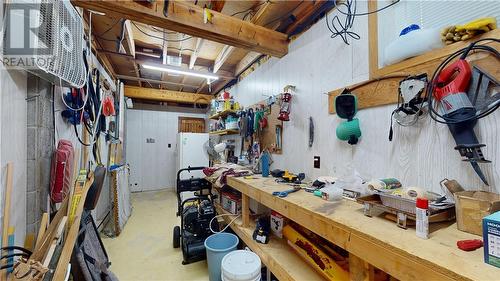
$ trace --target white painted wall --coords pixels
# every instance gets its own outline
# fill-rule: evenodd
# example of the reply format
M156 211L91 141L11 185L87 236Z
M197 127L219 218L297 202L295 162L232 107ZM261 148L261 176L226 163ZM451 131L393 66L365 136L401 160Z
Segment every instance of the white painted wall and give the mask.
M488 146L482 152L494 163L481 165L490 182L490 187L484 186L469 165L461 161L458 152L453 149L455 144L447 128L428 119L423 120L417 128L405 128L395 127L394 138L392 142L387 141L391 113L395 106L385 106L361 110L358 114L363 135L358 145L352 146L338 140L335 135L335 129L340 122L338 116L328 114L328 96L322 93L368 79L368 50L367 17L356 17L354 30L361 35L361 41L353 41L350 46L344 44L340 38L331 38L324 18L290 44L288 55L280 59L273 58L234 86L230 91L241 104L250 105L265 98L264 95L279 94L287 83L298 87L292 101L291 121L284 124L283 155L273 156L275 161L273 168L283 168L298 172L304 172L311 178L323 175L343 175L355 168L366 179L393 177L399 178L405 185L419 186L436 191L440 190L439 181L444 178L457 179L466 189L480 189L500 191L500 147L498 143L500 127L500 111L479 122L477 133L480 140ZM315 122L315 140L312 148L308 148L308 119L311 115ZM321 156L321 169L313 169L313 158L316 154ZM361 2L358 7L363 6L359 11L366 11L366 3Z
M26 100L27 94L27 77L25 72L6 70L0 62L0 125L1 129L0 138L1 147L0 152L0 163L1 167L0 180L0 213L1 221L3 222L3 212L5 196L6 180L6 166L8 162L13 162L13 186L11 198L10 219L10 226L15 227L15 245L24 245L24 241L26 228L26 203L27 163L27 104ZM3 223L0 226L0 234L2 230Z
M130 182L132 191L137 192L155 190L175 187L176 167L176 154L178 127L178 117L186 117L207 118L206 113L195 110L176 108L157 106L141 106L134 103L134 109L127 110L125 125L127 162L130 164ZM146 143L147 138L155 139L155 143ZM170 149L167 144L171 144Z

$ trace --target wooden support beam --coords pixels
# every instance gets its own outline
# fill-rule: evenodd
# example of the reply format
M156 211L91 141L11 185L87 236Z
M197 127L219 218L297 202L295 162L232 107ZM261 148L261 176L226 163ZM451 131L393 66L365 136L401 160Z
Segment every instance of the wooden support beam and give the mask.
M214 63L213 72L216 73L223 65L226 61L231 55L235 49L234 47L227 45L226 44L218 55ZM251 19L250 22L254 24L258 24L262 18L265 13L268 9L272 3L271 2L267 2L262 5L262 6Z
M217 72L231 55L235 49L235 47L227 45L225 45L222 50L218 55L214 63L213 69L213 73L217 73Z
M128 19L186 34L233 46L263 53L278 57L283 57L288 51L288 37L286 34L271 30L215 11L210 11L213 15L211 23L204 23L204 8L187 3L173 0L168 1L168 9L164 9L164 1L157 1L152 4L153 8L149 8L135 2L127 1L112 1L98 0L94 1L72 0L72 3L77 6L105 13L110 16Z
M131 76L121 75L117 75L118 79L131 81L146 82L158 84L162 84L175 86L179 86L188 88L197 89L199 85L194 85L186 84L182 82L181 83L152 79Z
M189 64L189 69L193 69L194 67L199 54L200 50L201 49L205 39L197 38L197 40L195 48L193 53L191 54Z
M143 88L132 86L124 86L124 96L131 98L135 98L149 100L171 102L183 103L194 104L194 103L201 104L209 104L211 99L214 98L210 95L207 95L191 93L175 91L168 90L164 90L148 88Z

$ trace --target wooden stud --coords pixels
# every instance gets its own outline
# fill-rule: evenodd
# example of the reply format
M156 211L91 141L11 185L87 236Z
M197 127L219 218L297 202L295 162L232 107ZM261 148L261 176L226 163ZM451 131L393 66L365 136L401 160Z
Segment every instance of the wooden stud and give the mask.
M369 35L368 39L369 47L369 76L371 79L375 77L379 62L378 61L378 22L377 13L373 13L368 15L368 31ZM373 11L377 10L378 6L378 1L368 1L368 11Z
M247 195L243 194L242 194L242 204L241 208L242 222L242 227L248 227L250 222L249 200L249 198Z
M263 53L279 57L283 57L288 51L288 35L232 17L215 11L210 11L213 15L212 22L207 24L203 21L204 10L202 7L179 1L168 1L168 8L164 10L164 1L158 1L152 4L153 8L149 8L135 2L127 1L106 1L102 0L96 1L73 0L72 3L77 6L105 13L110 16L114 16L118 18L124 18L205 39L233 46Z
M195 104L209 104L213 96L209 95L198 94L183 92L167 90L163 90L148 88L143 88L132 86L124 86L124 92L125 96L131 98L137 98L141 99L150 100L172 102L184 103Z

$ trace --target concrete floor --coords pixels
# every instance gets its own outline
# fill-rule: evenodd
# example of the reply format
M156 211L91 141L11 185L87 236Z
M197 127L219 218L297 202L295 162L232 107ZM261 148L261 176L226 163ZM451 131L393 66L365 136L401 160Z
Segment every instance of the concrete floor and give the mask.
M187 265L182 265L182 250L172 248L172 233L174 225L179 225L180 221L175 215L177 206L175 193L169 190L149 192L132 193L132 201L133 209L132 214L120 236L116 238L102 238L111 262L111 270L122 280L208 280L208 272L206 261L202 261Z

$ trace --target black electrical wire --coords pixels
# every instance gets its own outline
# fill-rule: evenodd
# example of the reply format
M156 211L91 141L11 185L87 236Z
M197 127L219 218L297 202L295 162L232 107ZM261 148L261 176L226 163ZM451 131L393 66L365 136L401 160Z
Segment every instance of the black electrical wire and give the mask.
M328 12L325 16L328 30L332 33L331 38L337 38L339 35L345 44L349 45L349 38L354 40L358 40L361 38L359 34L355 32L350 30L353 26L355 21L356 16L363 16L372 14L380 12L400 2L400 0L397 0L377 10L364 13L357 13L357 0L346 0L345 2L339 3L335 0L334 0L334 4L337 11L341 14L345 15L345 17L342 21L338 15L335 15L331 21L328 18ZM345 10L340 9L345 7Z
M492 113L500 107L500 103L498 103L494 106L476 115L466 119L457 119L444 116L437 112L433 105L434 96L433 95L437 82L437 77L446 66L454 59L460 56L460 59L465 59L471 51L483 51L492 53L498 60L500 57L500 53L494 48L489 46L483 45L476 45L480 42L489 41L500 42L500 39L492 38L484 38L471 43L470 45L457 51L453 53L443 61L441 63L433 74L431 79L427 86L427 97L429 112L429 116L435 121L439 123L446 124L456 124L469 121L477 120L485 117Z
M194 37L189 36L185 38L176 40L165 39L161 37L154 35L148 33L141 29L138 25L133 22L132 23L139 31L145 35L155 39L162 40L166 42L183 42L191 39Z

